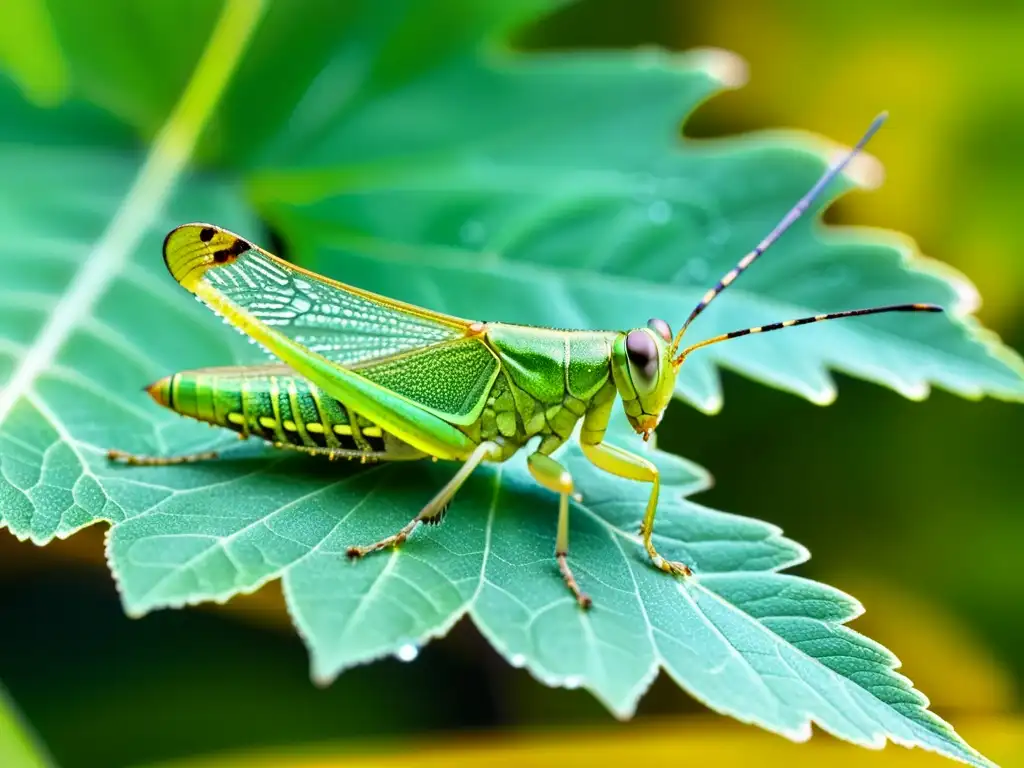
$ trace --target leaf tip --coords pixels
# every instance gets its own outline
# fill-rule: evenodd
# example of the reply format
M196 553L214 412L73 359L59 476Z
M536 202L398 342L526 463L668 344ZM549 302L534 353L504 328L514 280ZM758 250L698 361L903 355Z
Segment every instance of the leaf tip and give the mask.
M865 152L862 152L851 160L842 173L851 183L864 190L874 190L881 186L885 178L885 172L883 164L874 156ZM849 153L850 149L844 146L836 146L828 151L828 161L833 164L839 161Z
M314 665L310 673L310 679L315 686L321 689L326 689L334 682L337 677L337 673L321 669Z
M952 306L947 308L950 313L958 317L974 314L981 308L982 302L980 293L975 285L964 273L952 266L919 252L916 242L909 238L905 238L901 250L904 262L918 271L922 271L939 278L954 291L955 299Z
M920 380L912 382L902 382L896 385L897 392L907 399L916 402L922 402L928 399L932 388L926 380Z
M807 389L806 394L807 398L814 404L824 407L832 405L836 401L838 393L834 385L830 384L816 389Z
M727 89L738 89L747 84L749 77L749 69L746 61L736 53L723 49L711 47L690 49L687 54L694 57L696 66L701 69L711 78Z
M695 400L693 402L696 408L705 414L711 416L716 415L721 411L724 406L724 400L720 392L712 392L699 401Z

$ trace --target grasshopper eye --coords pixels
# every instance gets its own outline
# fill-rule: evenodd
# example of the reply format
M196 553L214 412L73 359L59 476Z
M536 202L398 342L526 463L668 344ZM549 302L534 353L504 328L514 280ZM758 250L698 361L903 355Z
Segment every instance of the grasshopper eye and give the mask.
M654 379L658 369L659 351L656 343L645 330L633 330L626 336L626 354L634 370L642 375L648 382Z
M670 327L667 322L659 318L652 318L648 320L647 327L659 334L666 342L672 342L672 332Z

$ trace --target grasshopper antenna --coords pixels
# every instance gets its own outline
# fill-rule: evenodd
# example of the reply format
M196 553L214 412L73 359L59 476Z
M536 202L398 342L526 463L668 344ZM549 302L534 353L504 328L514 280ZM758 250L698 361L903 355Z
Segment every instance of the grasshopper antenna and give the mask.
M703 297L691 313L674 338L671 348L670 354L674 355L678 348L685 332L695 318L721 293L761 255L771 247L803 214L823 190L838 174L842 172L879 129L888 117L888 112L881 112L873 121L862 137L850 151L826 171L816 183L779 222L770 233L712 288Z
M917 303L911 303L852 310L811 316L790 320L734 331L710 338L695 344L685 349L678 357L673 360L673 364L677 369L686 357L694 350L720 342L748 335L774 331L790 327L815 323L835 319L892 312L939 312L943 311L942 307L933 304Z

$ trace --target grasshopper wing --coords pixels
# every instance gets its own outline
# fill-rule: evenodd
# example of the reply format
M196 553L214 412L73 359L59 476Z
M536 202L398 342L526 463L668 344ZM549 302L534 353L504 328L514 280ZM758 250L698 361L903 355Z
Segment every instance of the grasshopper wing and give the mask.
M324 358L348 366L375 358L385 357L429 345L467 336L472 322L407 304L317 275L284 261L223 228L204 224L185 224L173 230L164 241L164 260L170 272L181 285L193 293L200 282L205 282L254 319L277 330Z
M227 321L296 371L365 416L381 414L381 402L387 401L386 409L404 411L413 424L425 411L451 424L471 424L478 416L501 365L479 335L479 324L404 303L320 276L282 260L233 233L213 225L196 223L179 226L168 234L164 244L164 259L173 277Z

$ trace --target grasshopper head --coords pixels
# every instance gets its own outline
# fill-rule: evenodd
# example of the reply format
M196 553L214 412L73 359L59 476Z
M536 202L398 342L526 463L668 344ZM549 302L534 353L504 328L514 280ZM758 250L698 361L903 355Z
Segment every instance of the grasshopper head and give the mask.
M629 422L636 432L648 439L661 420L664 412L673 396L677 367L673 365L671 350L672 333L666 321L654 318L649 320L646 327L619 334L614 341L612 371L614 380Z
M886 113L878 116L855 146L827 170L815 185L794 206L765 238L704 294L674 338L667 323L657 319L649 320L647 327L619 334L613 345L612 374L628 418L633 428L647 440L659 423L672 397L677 373L687 356L697 349L744 336L837 319L892 312L939 312L943 309L935 304L919 303L897 304L833 312L786 320L723 333L681 349L682 338L692 322L757 259L803 214L832 179L842 172L884 122Z

